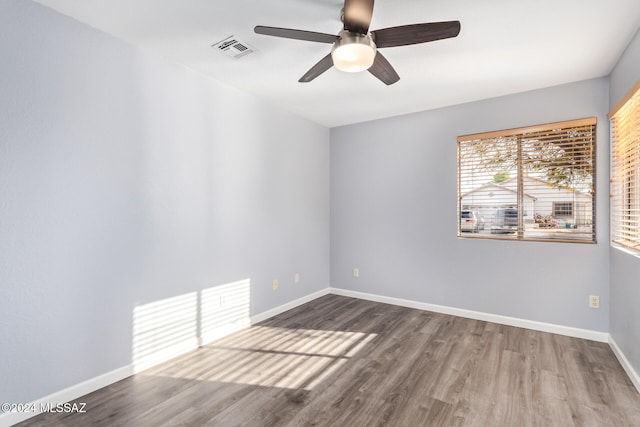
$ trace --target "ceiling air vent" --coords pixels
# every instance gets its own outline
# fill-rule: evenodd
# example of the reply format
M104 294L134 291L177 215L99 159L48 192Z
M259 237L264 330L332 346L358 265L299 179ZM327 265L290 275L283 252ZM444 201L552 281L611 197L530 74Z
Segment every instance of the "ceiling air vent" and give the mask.
M212 47L225 54L226 55L237 59L247 55L255 51L249 45L239 40L232 35L212 45Z

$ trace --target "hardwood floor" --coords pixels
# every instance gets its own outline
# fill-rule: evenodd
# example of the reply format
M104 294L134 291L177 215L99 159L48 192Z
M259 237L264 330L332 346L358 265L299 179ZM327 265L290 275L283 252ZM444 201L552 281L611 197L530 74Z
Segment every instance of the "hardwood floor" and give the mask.
M332 295L328 295L213 343L198 350L80 398L75 402L86 402L85 414L43 414L22 424L35 426L355 426L640 426L640 397L607 344L423 311Z

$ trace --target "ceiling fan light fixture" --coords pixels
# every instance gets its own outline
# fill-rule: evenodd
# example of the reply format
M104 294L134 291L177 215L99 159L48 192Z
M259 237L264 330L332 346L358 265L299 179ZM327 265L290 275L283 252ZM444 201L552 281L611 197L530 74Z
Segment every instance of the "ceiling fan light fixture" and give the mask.
M386 85L392 85L401 79L389 61L376 49L419 44L455 37L460 33L460 21L435 22L404 25L369 31L373 12L374 0L344 0L341 18L344 29L337 35L287 28L260 26L254 28L255 33L276 37L332 44L332 50L310 68L298 81L302 83L308 83L333 67L346 72L358 72L366 70L372 75Z
M331 54L334 66L341 71L350 72L358 72L366 70L371 67L375 59L376 53L376 47L370 36L350 32L344 30L340 33L340 37L334 44Z

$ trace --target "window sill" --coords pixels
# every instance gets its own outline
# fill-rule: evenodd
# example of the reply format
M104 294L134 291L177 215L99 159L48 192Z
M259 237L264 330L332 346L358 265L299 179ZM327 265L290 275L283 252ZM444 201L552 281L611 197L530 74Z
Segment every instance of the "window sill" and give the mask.
M638 251L634 250L622 245L614 243L611 243L611 248L612 248L637 258L640 258L640 251Z

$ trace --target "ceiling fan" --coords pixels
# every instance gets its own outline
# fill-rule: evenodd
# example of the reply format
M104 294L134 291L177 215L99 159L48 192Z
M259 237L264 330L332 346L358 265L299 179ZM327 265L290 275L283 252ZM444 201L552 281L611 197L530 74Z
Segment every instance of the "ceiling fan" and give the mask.
M254 33L273 36L300 40L334 44L331 53L324 57L310 69L300 78L299 82L310 82L333 66L342 71L351 72L357 72L367 70L385 84L390 85L398 81L400 77L388 61L377 49L423 43L448 38L456 37L460 31L460 21L455 21L424 23L385 28L369 32L373 10L374 0L345 0L341 18L343 24L343 30L337 35L301 30L263 26L254 27Z

